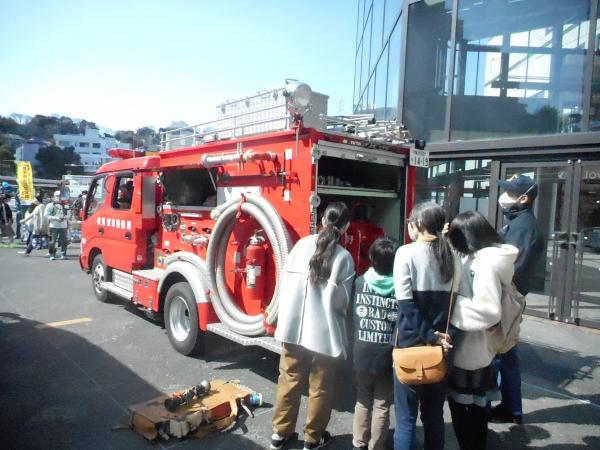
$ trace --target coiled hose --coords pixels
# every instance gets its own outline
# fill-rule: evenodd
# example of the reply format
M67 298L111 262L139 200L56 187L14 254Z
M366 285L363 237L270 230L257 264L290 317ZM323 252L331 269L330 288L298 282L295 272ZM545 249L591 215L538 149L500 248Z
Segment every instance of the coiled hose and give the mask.
M271 325L277 321L279 294L279 279L288 253L291 247L290 237L280 215L270 203L258 195L247 193L216 208L212 211L211 216L216 222L211 234L207 251L207 263L209 275L209 287L212 306L220 320L231 330L246 336L257 336L265 333L262 314L251 316L244 313L235 302L231 295L225 279L225 259L228 242L236 221L236 216L239 210L255 219L260 225L266 234L271 246L275 258L276 278L276 284L272 298L266 310L267 315L266 322Z

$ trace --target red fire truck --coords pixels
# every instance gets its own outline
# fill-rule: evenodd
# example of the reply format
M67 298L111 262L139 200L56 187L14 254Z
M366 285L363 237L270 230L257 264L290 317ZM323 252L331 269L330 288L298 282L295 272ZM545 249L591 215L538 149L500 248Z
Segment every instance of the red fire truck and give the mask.
M110 162L100 168L92 181L83 212L80 264L83 270L91 274L94 293L100 302L115 297L127 299L154 317L162 319L172 346L185 355L202 350L205 333L213 332L244 345L258 345L279 352L279 346L272 337L277 320L278 304L286 300L286 288L278 283L289 250L300 237L316 232L324 208L330 201L344 201L354 211L354 218L343 243L353 255L358 273L368 267L367 250L375 238L384 234L399 237L403 236L404 212L411 209L413 170L407 162L410 145L407 132L393 123L383 122L375 123L367 116L344 118L313 117L311 127L306 124L315 95L307 85L295 82L268 95L283 102L284 115L272 114L277 108L270 105L260 114L241 113L220 119L220 123L170 130L162 136L162 151L144 157L141 152L115 148L109 152L122 160Z

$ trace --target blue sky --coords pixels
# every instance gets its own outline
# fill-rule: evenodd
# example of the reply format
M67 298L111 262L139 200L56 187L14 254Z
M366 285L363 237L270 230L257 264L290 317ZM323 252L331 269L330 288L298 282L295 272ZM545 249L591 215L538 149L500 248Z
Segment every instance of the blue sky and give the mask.
M217 104L227 99L244 97L260 90L283 86L285 78L296 78L306 82L316 91L329 95L329 114L351 113L356 29L356 2L351 0L298 0L294 2L270 0L224 0L216 1L170 0L105 0L101 1L71 0L0 0L0 7L0 115L6 116L13 112L25 114L59 114L88 120L113 129L136 129L143 126L165 127L172 121L183 120L192 125L214 118Z

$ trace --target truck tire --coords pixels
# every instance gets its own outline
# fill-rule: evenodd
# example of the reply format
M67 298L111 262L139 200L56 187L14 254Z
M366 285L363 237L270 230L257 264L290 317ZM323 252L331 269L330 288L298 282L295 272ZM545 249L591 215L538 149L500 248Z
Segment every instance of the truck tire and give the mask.
M192 290L187 282L180 282L171 286L166 294L164 320L168 336L172 346L180 353L186 355L190 355L199 353L203 350L204 340L204 333L199 327L198 311Z
M108 269L101 254L99 254L93 259L91 272L92 276L92 285L94 293L97 299L102 302L107 302L110 298L110 293L104 289L100 288L100 283L104 281L109 281L108 274Z

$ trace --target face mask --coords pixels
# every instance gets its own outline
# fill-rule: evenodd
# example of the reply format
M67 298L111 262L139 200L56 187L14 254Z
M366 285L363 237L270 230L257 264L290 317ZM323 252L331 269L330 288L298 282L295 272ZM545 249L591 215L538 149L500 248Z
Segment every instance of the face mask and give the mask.
M522 204L518 201L522 198L522 195L516 198L516 199L512 197L506 192L499 197L498 201L499 205L503 211L503 212L507 213L516 212L521 210L525 208L526 204Z

